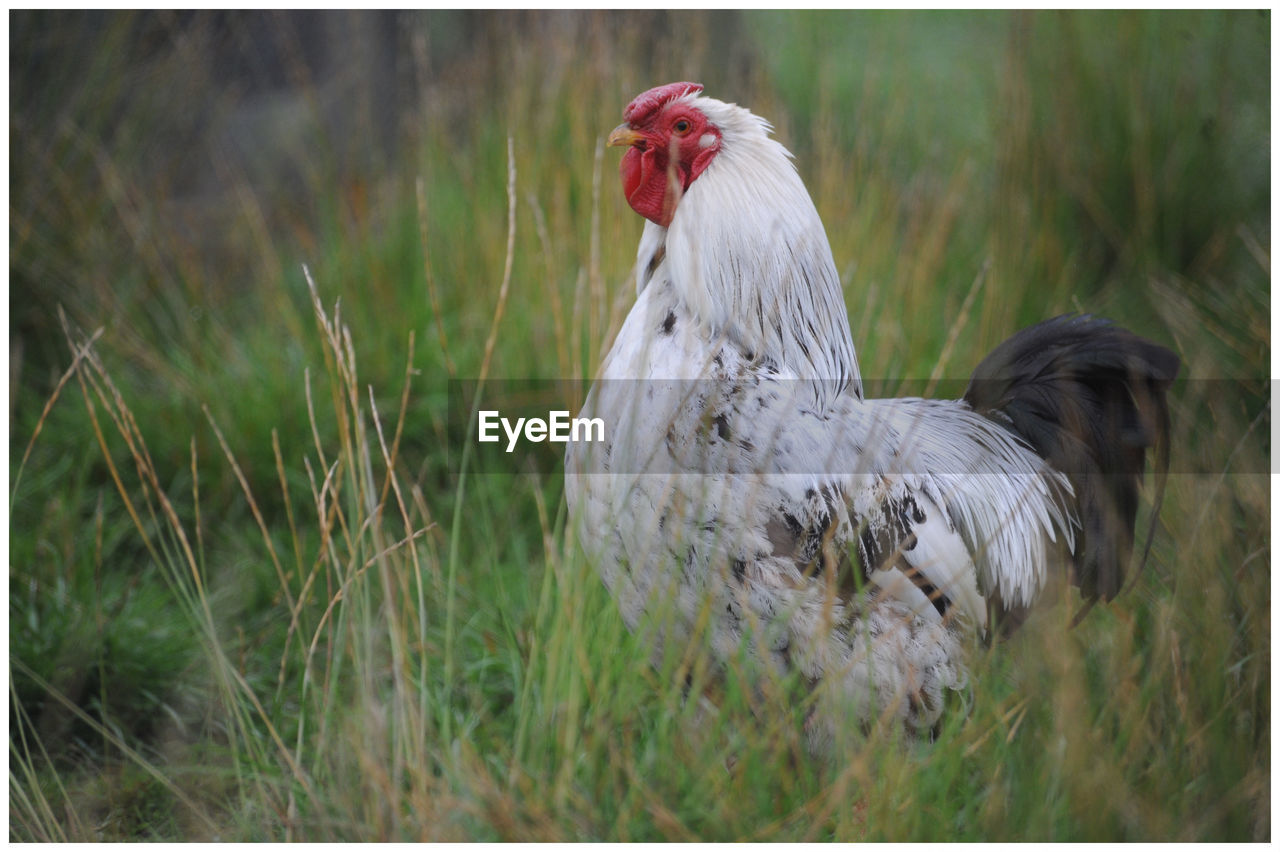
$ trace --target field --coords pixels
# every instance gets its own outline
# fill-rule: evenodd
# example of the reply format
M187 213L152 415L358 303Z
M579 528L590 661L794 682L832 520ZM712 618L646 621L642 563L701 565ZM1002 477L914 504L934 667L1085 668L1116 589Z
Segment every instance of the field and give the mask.
M10 13L9 807L11 840L427 840L1260 841L1270 836L1270 13L315 13ZM1021 326L1073 309L1107 316L1178 351L1184 369L1172 393L1173 463L1149 566L1119 598L1070 628L1080 599L1064 588L1007 641L974 650L972 685L932 744L881 729L829 763L805 755L800 714L756 713L752 689L734 674L705 687L716 706L685 696L698 652L654 668L567 531L560 471L475 472L455 429L461 380L589 380L635 294L630 268L642 225L616 184L617 153L602 144L634 93L678 79L769 117L811 191L833 244L864 376L884 391L953 392L987 351Z

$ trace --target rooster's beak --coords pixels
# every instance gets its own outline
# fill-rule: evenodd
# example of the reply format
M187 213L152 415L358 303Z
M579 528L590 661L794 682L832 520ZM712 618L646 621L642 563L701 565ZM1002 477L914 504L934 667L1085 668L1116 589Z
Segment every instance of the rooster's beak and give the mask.
M631 146L635 145L643 139L641 135L632 129L628 124L624 123L615 128L610 134L607 141L608 146Z

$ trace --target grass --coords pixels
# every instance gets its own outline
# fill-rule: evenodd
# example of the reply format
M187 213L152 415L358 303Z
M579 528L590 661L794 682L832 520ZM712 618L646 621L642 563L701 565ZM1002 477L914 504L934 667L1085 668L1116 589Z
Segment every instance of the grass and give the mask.
M11 15L10 838L21 840L233 839L316 840L1261 840L1270 839L1269 216L1269 13L897 14L431 14L407 16L19 13ZM566 532L560 475L467 473L450 430L449 379L588 379L630 304L628 272L641 224L621 199L603 138L632 94L669 79L694 79L772 119L818 203L841 268L863 372L889 390L934 378L942 394L1016 327L1071 309L1102 313L1179 350L1185 376L1174 389L1174 464L1151 565L1122 597L1068 630L1078 602L1061 591L1010 641L974 652L972 689L929 746L881 731L829 764L805 757L794 683L751 689L740 671L712 683L700 647L673 650L655 666ZM685 674L716 706L685 698Z

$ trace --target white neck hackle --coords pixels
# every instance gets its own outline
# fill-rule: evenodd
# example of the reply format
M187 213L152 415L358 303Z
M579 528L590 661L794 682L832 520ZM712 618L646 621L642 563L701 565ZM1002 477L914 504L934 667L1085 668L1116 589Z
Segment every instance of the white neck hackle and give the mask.
M770 124L741 107L705 97L686 96L721 132L720 151L681 199L668 229L649 222L640 246L639 286L643 287L649 260L665 242L668 277L694 320L704 325L712 337L722 335L756 359L771 362L778 368L814 385L815 405L821 411L846 388L861 396L861 384L841 286L822 222L792 162L789 151L769 137Z

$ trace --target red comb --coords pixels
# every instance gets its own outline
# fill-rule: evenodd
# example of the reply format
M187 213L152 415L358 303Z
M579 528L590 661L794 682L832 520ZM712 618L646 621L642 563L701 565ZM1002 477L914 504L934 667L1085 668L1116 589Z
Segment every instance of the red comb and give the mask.
M624 119L627 123L634 124L643 120L669 101L687 94L697 94L703 90L703 86L697 83L687 82L676 82L653 88L637 96L624 110Z

